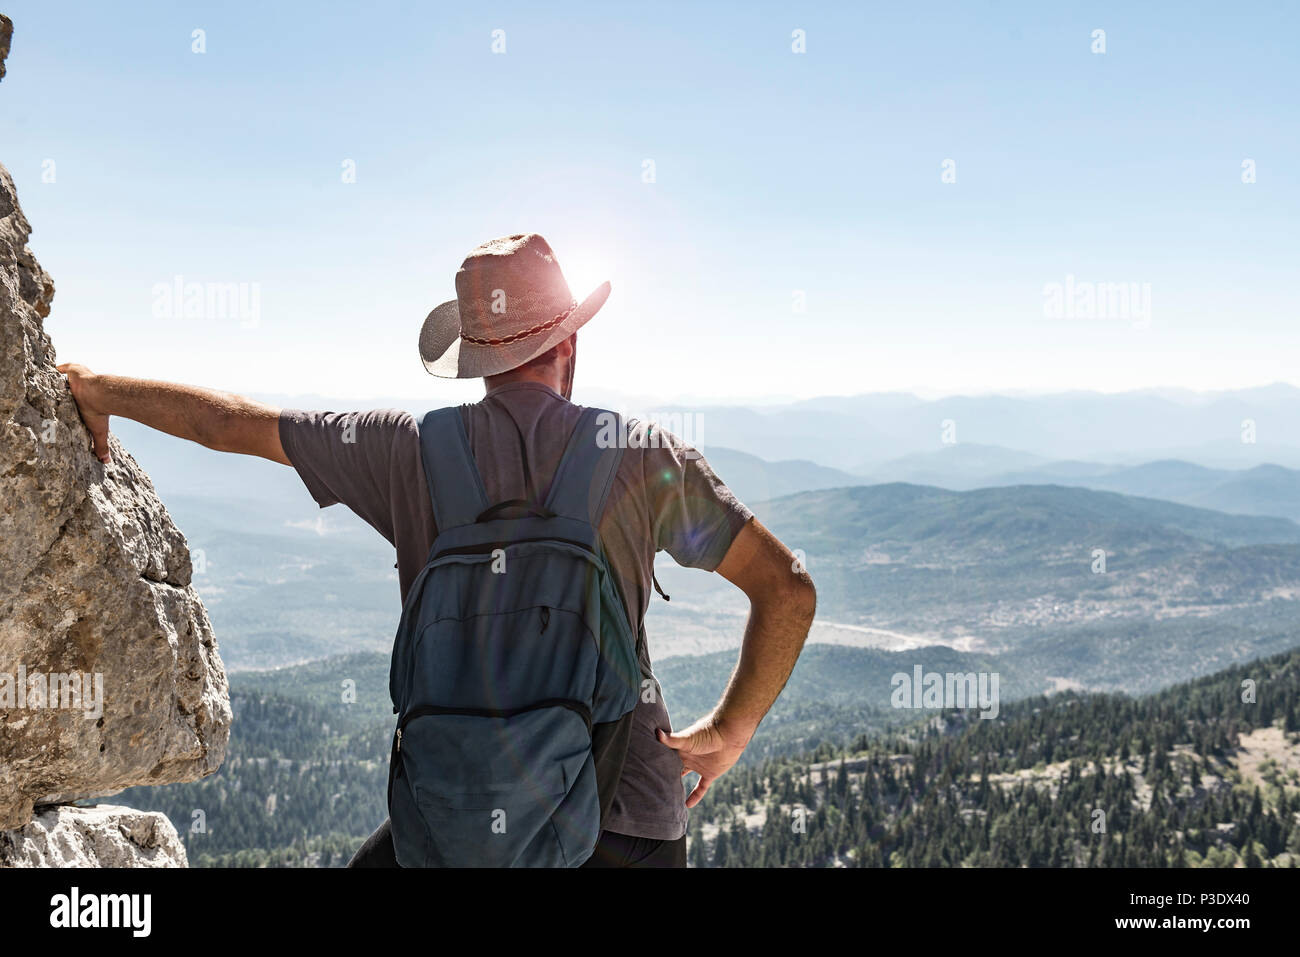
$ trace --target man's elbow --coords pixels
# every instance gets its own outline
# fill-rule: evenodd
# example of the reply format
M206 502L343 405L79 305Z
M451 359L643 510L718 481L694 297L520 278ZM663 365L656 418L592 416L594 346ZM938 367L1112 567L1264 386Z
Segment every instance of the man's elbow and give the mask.
M260 456L284 464L290 464L281 447L279 436L279 410L239 399L214 410L194 425L194 440L214 451Z
M816 588L811 578L804 570L790 577L781 589L780 602L785 609L807 627L811 626L816 610Z

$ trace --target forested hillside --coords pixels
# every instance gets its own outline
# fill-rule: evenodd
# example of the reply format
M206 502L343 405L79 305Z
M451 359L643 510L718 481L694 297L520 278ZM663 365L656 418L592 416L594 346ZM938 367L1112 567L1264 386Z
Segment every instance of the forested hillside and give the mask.
M861 739L845 752L826 747L811 755L778 758L735 770L706 795L691 817L690 861L694 866L1143 867L1228 866L1295 866L1300 854L1300 661L1297 650L1142 698L1068 693L1007 706L1001 720L981 720L971 712L946 712L920 734Z

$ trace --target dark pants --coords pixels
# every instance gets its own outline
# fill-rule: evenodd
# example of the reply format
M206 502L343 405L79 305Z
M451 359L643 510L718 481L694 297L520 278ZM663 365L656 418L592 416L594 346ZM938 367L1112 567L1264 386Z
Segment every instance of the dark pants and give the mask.
M593 854L581 867L602 868L628 867L661 868L683 868L687 867L686 835L676 840L659 840L630 836L603 830ZM349 862L348 867L398 867L390 829L390 821L386 821L368 838Z

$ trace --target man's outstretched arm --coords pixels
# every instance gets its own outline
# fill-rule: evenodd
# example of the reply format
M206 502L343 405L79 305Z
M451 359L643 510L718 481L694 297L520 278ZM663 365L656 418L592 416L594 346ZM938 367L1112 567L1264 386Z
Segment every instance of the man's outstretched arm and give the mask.
M744 591L752 604L739 659L720 701L711 713L680 732L659 732L660 741L679 752L684 774L693 770L701 775L685 804L694 808L712 783L736 762L792 672L814 618L816 599L814 583L792 553L755 518L743 527L716 571Z
M186 385L94 373L83 365L65 362L57 367L66 377L82 418L93 438L95 455L103 462L109 462L108 430L110 416L118 415L218 451L255 455L291 466L282 446L279 431L280 409L233 394Z

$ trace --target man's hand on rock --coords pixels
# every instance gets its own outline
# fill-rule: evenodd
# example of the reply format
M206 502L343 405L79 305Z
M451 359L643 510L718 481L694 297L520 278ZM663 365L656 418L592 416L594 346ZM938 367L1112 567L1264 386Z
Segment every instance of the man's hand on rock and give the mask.
M109 415L98 410L95 400L96 384L96 376L89 368L76 363L64 363L57 366L57 370L65 375L82 419L93 439L95 454L100 461L106 464L111 462L108 439L109 431Z

